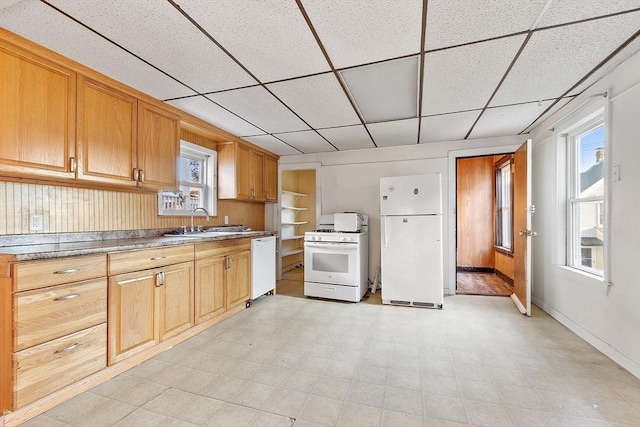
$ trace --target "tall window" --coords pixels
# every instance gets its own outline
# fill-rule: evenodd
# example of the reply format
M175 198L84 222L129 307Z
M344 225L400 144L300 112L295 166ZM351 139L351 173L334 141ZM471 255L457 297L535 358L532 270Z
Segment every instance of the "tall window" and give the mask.
M179 165L179 192L160 192L158 200L158 207L159 215L190 215L193 210L199 207L203 207L212 215L216 215L216 152L201 146L184 141L181 142Z
M568 228L567 262L569 266L602 276L604 268L604 251L605 189L605 159L604 155L605 139L605 131L604 118L601 114L580 126L566 135L568 146L569 171L570 175L568 181Z
M512 242L513 230L512 223L513 219L512 210L512 200L513 190L512 169L513 157L510 155L502 158L496 164L496 246L503 249L508 252L512 252Z

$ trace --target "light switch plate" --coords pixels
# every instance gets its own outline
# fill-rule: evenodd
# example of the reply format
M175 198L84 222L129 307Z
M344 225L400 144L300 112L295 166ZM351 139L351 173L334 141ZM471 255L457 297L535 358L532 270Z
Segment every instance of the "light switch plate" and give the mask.
M32 214L29 216L30 222L30 231L42 231L43 229L43 216L39 214Z

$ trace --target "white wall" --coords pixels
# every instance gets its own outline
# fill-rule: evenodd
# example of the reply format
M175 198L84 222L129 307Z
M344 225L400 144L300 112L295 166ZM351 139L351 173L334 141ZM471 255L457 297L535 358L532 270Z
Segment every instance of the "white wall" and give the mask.
M280 168L285 167L289 164L320 163L322 171L321 189L322 207L323 213L347 211L356 211L369 215L369 278L373 279L380 260L379 178L383 176L441 173L443 186L443 208L447 214L443 215L443 251L445 294L450 293L447 286L449 282L449 256L451 240L449 229L450 224L454 223L449 201L450 152L462 150L468 151L485 147L511 147L517 143L522 143L526 136L511 137L424 144L350 151L280 157Z
M533 302L635 375L640 377L640 75L640 53L639 52L532 131L531 135L534 142L533 159L533 202L538 207L533 219L533 228L539 233L533 243ZM564 258L565 220L564 188L565 154L558 140L558 129L550 131L560 121L572 113L576 106L589 105L603 92L608 92L608 107L610 119L608 123L608 167L619 164L621 180L610 184L609 213L610 229L607 238L610 252L609 287L604 281L562 266Z

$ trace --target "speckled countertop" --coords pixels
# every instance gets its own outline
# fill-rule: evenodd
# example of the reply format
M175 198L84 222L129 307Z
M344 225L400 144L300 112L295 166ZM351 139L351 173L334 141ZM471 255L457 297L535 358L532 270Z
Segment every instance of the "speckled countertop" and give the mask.
M190 235L189 237L163 235L170 230L134 230L130 231L97 232L85 233L71 233L0 236L0 255L7 255L12 256L14 261L22 261L48 259L119 251L183 245L210 241L247 238L255 238L273 235L274 233L267 231L254 231L249 234L243 233L213 236Z

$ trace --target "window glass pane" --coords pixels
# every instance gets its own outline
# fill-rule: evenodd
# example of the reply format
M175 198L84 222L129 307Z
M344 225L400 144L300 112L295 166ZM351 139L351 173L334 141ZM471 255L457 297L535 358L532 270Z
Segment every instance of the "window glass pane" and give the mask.
M196 183L202 183L202 170L203 164L202 160L198 160L181 157L180 162L180 171L181 181L185 182Z
M499 168L498 175L498 195L497 199L498 209L500 217L498 219L497 224L499 228L498 233L498 240L497 245L507 249L511 249L511 244L512 228L511 223L512 219L511 210L511 195L512 191L511 186L511 164L507 163Z
M578 180L579 184L578 193L579 198L604 195L604 126L601 125L577 137L577 144L579 171L579 175Z
M180 186L184 196L184 204L182 209L188 210L192 210L198 207L202 207L203 196L202 192L202 188L196 187Z
M604 266L603 252L604 232L601 222L601 218L602 212L599 208L602 203L601 201L592 201L588 202L576 202L576 207L575 211L576 215L575 220L578 226L579 232L579 239L576 243L579 248L580 260L580 266L590 268L601 274Z

